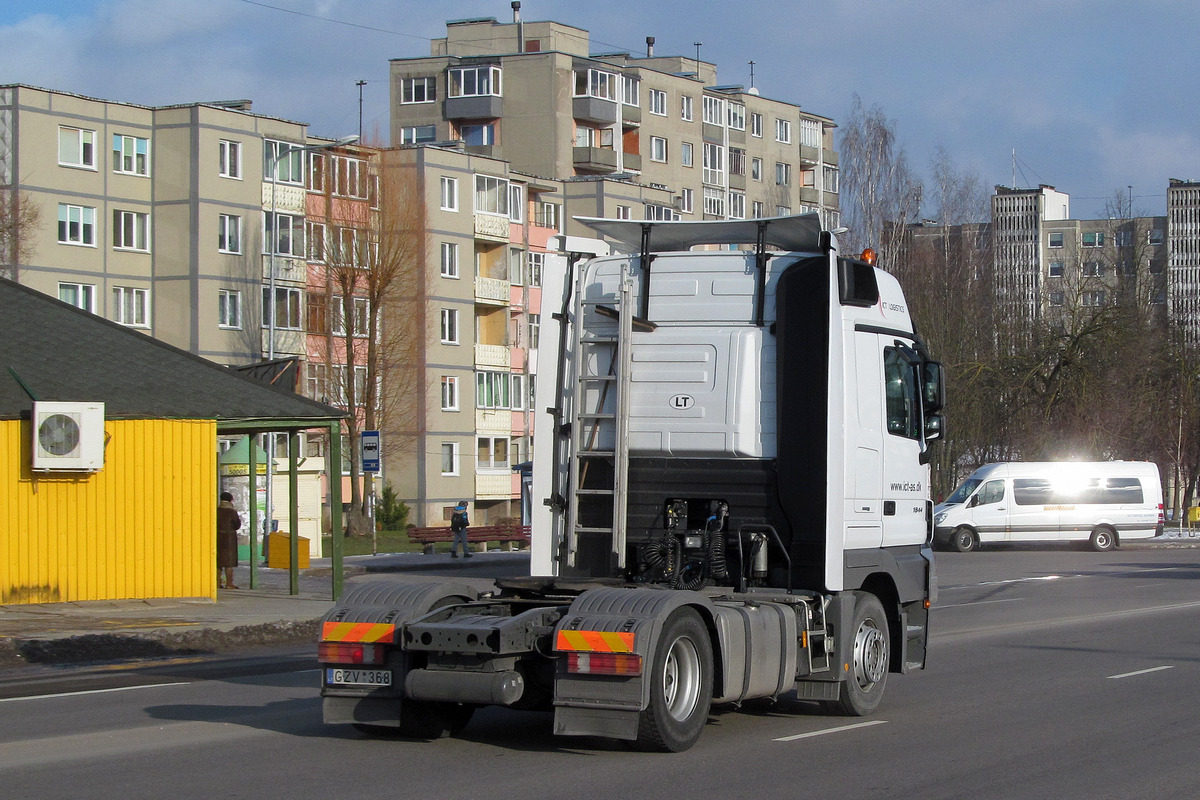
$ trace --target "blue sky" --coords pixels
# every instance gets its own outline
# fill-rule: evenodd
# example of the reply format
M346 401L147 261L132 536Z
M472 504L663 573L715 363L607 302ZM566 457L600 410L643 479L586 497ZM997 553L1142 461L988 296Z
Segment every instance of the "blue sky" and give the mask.
M593 51L644 52L646 35L656 36L656 53L694 55L699 40L701 59L716 63L721 84L749 84L751 59L759 91L837 120L846 117L855 93L891 117L912 164L923 172L940 144L961 169L979 174L985 185L1012 184L1015 149L1018 186L1050 184L1071 195L1073 217L1100 217L1115 191L1132 187L1136 212L1163 214L1168 178L1200 179L1200 47L1200 4L1192 0L958 0L728 0L720 3L703 0L614 0L585 4L563 0L523 0L525 20L551 19L590 30ZM249 97L260 113L308 122L313 134L335 137L358 131L358 80L369 81L364 88L364 129L387 138L387 59L429 54L429 39L444 35L446 19L485 16L511 20L509 0L55 0L2 0L0 9L0 83L24 83L114 100L154 105Z

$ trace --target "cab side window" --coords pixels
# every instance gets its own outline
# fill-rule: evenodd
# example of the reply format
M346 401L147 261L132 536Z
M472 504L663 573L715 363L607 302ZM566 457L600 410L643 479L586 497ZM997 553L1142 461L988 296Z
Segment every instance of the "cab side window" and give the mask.
M912 367L904 361L898 348L888 347L884 349L885 395L888 433L915 440L920 438L920 423L918 411L918 390L915 373Z
M982 505L997 503L1004 499L1005 489L1003 480L994 480L984 484L979 493L979 504Z

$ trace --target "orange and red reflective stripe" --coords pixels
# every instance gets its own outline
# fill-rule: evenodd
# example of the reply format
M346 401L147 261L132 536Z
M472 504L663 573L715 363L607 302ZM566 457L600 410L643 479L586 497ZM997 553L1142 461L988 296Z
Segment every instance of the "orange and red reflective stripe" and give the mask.
M629 632L616 632L561 630L557 634L556 649L566 651L632 653L634 644L634 634Z
M322 630L321 641L379 643L395 643L395 625L390 624L376 623L324 622Z

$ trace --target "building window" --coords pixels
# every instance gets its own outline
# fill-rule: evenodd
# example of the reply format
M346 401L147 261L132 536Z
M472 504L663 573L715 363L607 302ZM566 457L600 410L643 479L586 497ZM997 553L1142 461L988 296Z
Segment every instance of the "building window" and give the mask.
M459 278L458 253L458 243L442 242L440 247L441 253L440 263L441 265L441 276L449 278Z
M693 99L691 96L683 95L681 97L681 119L684 121L693 121Z
M437 101L436 82L436 77L418 77L401 79L401 104L431 103Z
M726 104L724 99L705 95L702 98L702 114L703 122L707 124L718 125L725 125L725 116L724 112Z
M444 476L455 476L459 474L459 446L457 442L442 442L441 447L442 462L441 465L441 474Z
M441 409L444 411L459 411L458 396L458 378L454 376L442 376L441 381Z
M730 191L729 196L729 217L736 219L745 219L746 197L745 193L736 191Z
M367 199L369 183L365 160L340 156L335 156L331 158L333 183L332 192L335 196L362 199ZM314 162L320 154L313 154Z
M679 208L682 213L693 213L694 207L694 190L690 188L683 188L679 197Z
M729 152L729 173L732 175L746 175L746 150L739 148L730 147Z
M765 210L763 202L759 201L752 201L752 216L756 219L764 218Z
M1053 261L1049 263L1049 277L1062 277L1064 273L1064 261Z
M665 137L650 136L650 161L666 163L667 159L667 141Z
M268 211L264 216L265 233L264 242L267 246L269 254L273 243L275 254L279 255L301 257L305 254L303 242L304 219L300 216L278 213L273 217Z
M616 209L616 218L622 220L627 220L631 219L631 207L627 205L618 205Z
M488 437L477 438L477 470L509 470L509 437Z
M1115 232L1115 245L1118 247L1130 247L1133 243L1133 232L1128 230L1123 230Z
M751 178L756 181L762 182L763 160L759 157L753 157L751 160Z
M1064 303L1064 293L1060 291L1050 292L1049 298L1051 306L1062 306Z
M681 165L687 167L693 167L693 144L684 141L681 145Z
M728 105L728 127L735 130L745 130L746 122L746 109L744 104L730 102Z
M328 402L328 385L327 368L325 364L309 361L306 365L307 396L322 402Z
M79 168L96 169L95 152L95 143L96 131L90 130L59 126L59 132L58 161L60 165Z
M149 250L149 215L145 213L117 210L113 211L113 248L118 249L133 250L145 252Z
M458 211L458 182L457 178L449 177L441 177L441 209L448 211Z
M1166 291L1164 287L1159 289L1151 289L1148 298L1148 302L1152 305L1161 305L1166 303Z
M96 209L92 207L86 207L59 203L58 208L58 243L88 246L95 246L95 227Z
M231 329L241 329L242 325L241 300L241 291L220 289L218 300L218 323L220 328Z
M557 230L559 229L561 214L559 205L547 202L540 202L536 204L536 215L535 224L541 227Z
M450 68L449 73L449 97L488 96L502 96L502 75L500 66L479 66Z
M820 148L821 146L822 131L821 124L818 120L806 119L800 119L800 144L807 147Z
M113 134L113 172L119 173L145 176L149 175L148 139L120 134Z
M219 167L218 172L219 176L240 180L242 176L242 146L240 142L225 140L219 140Z
M1103 305L1105 300L1105 293L1102 289L1098 291L1092 291L1084 292L1082 296L1082 305L1089 307L1098 307Z
M218 248L221 253L241 254L241 224L242 220L240 216L224 214L219 214L218 221L219 225L218 240Z
M1147 236L1148 244L1152 246L1161 246L1164 242L1164 231L1158 227L1153 229L1149 230Z
M667 116L667 95L665 91L653 89L650 89L648 99L649 113L656 115L663 116Z
M120 287L114 287L112 295L113 303L113 320L120 324L132 327L148 327L148 304L149 290L140 288Z
M776 185L785 186L791 185L791 165L787 163L777 162L776 165L775 179Z
M59 282L58 287L58 295L60 300L83 310L93 313L95 312L95 286L90 284Z
M751 113L750 118L751 135L760 138L763 136L763 116L758 113Z
M707 184L720 185L724 184L725 165L724 160L725 155L723 146L711 143L705 141L702 152L702 182Z
M1100 277L1102 273L1101 263L1097 261L1086 261L1083 265L1082 273L1084 277Z
M1104 247L1104 232L1085 232L1082 236L1082 241L1083 247Z
M776 205L776 216L787 216L791 215L792 211L791 207L786 205Z
M590 97L614 101L616 100L617 82L615 73L594 69L574 71L575 82L574 97Z
M322 263L326 262L325 241L326 226L322 223L306 221L306 251L308 260L317 263Z
M534 287L541 287L542 281L544 266L545 253L532 251L528 253L529 279L529 286Z
M1129 277L1136 277L1137 271L1135 262L1129 260L1125 260L1121 262L1119 269L1122 276Z
M823 186L824 191L830 193L839 193L839 172L837 168L829 166L825 166L823 176L824 181Z
M476 407L482 409L496 409L503 410L511 408L511 373L507 372L485 371L478 371L476 375Z
M540 314L529 314L528 318L529 322L529 339L528 350L538 350L540 339ZM523 397L519 398L516 396L514 387L514 405L518 402L523 403ZM519 407L523 408L523 405Z
M621 100L624 105L635 107L639 107L640 79L632 76L622 75L621 80L622 91L621 96Z
M510 221L517 223L522 223L524 219L525 197L524 186L520 184L510 183L508 191L509 193L509 199L508 204Z
M264 175L267 182L272 180L272 166L274 166L274 182L303 185L305 177L304 160L305 152L302 145L282 141L270 140L264 140Z
M475 212L508 216L508 180L482 175L475 175Z
M402 134L401 139L401 144L418 144L436 141L436 126L432 125L424 125L426 126L404 127L400 130Z
M263 305L262 328L270 328L272 313L275 318L275 328L281 330L302 330L302 318L303 298L301 289L290 287L275 287L275 304L270 303L270 286L264 286L262 292Z
M1048 248L1063 248L1064 238L1064 234L1061 232L1050 232L1048 238Z
M444 344L459 344L458 331L458 309L442 308L440 318L440 341Z
M496 128L494 123L484 123L482 124L464 124L459 127L459 137L467 146L488 146L496 144Z
M704 214L712 216L724 217L726 214L726 194L724 190L717 188L705 186L703 190Z
M776 141L787 144L791 142L791 124L789 120L776 118Z
M673 209L667 206L650 203L644 203L643 206L644 219L654 221L673 221L676 217Z

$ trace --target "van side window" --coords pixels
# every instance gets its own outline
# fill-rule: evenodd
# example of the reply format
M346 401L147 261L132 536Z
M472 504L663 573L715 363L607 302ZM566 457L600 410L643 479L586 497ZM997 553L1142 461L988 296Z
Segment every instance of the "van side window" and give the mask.
M917 440L920 436L917 400L919 396L914 368L901 357L900 349L888 346L884 351L885 390L887 421L887 430L891 434Z
M1037 478L1013 478L1014 500L1016 504L1024 506L1050 504L1052 496L1052 486L1050 480Z
M1004 480L995 480L986 482L979 493L979 505L998 503L1004 499Z

